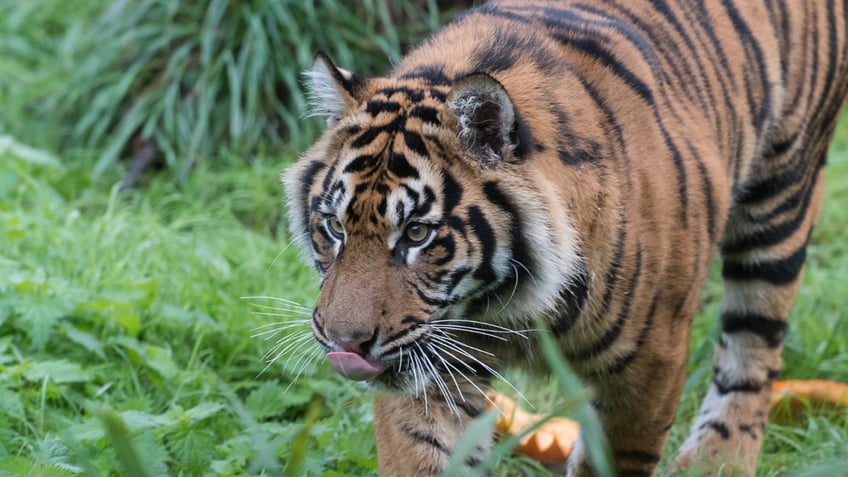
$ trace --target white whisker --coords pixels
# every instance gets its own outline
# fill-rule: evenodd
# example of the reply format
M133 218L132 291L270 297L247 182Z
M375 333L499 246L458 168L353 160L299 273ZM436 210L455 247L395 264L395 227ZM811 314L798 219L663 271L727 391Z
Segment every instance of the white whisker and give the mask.
M268 296L242 296L241 299L244 300L250 300L254 299L263 300L269 300L281 303L287 304L293 307L309 310L312 310L312 307L306 306L288 299L276 297Z
M306 320L306 323L293 323L275 328L257 333L251 335L251 338L264 337L265 340L273 338L273 336L285 330L293 328L302 327L311 320ZM270 334L272 336L266 336Z
M438 372L432 362L420 346L419 341L416 344L423 362L428 366L429 372L444 398L450 412L459 416L458 409L454 400L448 389L444 380Z
M442 337L435 335L431 335L431 339L438 339L442 340L442 344L449 347L479 364L485 370L491 374L499 380L503 382L519 395L525 402L530 403L530 402L517 388L504 377L490 366L480 360L458 346L463 346L467 348L493 356L493 354L479 349L472 346L446 337Z
M296 383L303 372L306 368L310 366L313 361L321 355L322 349L316 346L311 352L307 355L308 357L300 367L297 373L293 379L285 389L282 393L285 393Z
M528 275L533 283L538 286L538 283L535 277L532 273L524 264L519 261L514 259L515 258L510 258L509 260L514 263L521 267Z
M479 335L485 336L503 341L508 341L508 339L486 331L482 331L476 328L458 325L443 325L436 323L431 323L430 326L435 329L442 330L462 331Z
M495 408L502 413L503 412L497 404L489 397L487 393L483 390L473 381L459 369L450 363L445 363L454 369L462 377L480 394ZM454 358L457 359L450 351L444 348L442 344L431 343L437 348ZM457 360L472 371L476 371L462 360Z
M257 376L257 378L261 376L274 364L285 354L285 352L281 352L274 354L274 351L270 351L263 356L263 358L267 364L260 372ZM299 349L310 344L307 342L302 342L294 349Z
M428 342L425 344L430 351L432 355L436 356L446 368L446 372L447 371L455 386L460 398L463 402L467 402L463 394L453 373L449 368L453 366L442 357L438 350L434 347L432 343Z
M441 319L428 324L439 323L466 323L480 325L490 327L495 329L499 332L511 334L518 334L522 335L527 332L534 332L543 331L542 329L536 328L516 330L492 323L484 321L465 319Z
M287 336L280 340L266 353L265 358L272 354L276 354L277 355L276 359L284 355L296 345L300 343L307 342L313 338L311 330L304 330L297 333Z

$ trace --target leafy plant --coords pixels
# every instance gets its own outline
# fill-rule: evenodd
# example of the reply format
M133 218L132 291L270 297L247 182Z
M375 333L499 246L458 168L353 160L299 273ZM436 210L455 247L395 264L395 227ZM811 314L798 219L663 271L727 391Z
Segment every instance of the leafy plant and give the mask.
M75 38L70 47L75 62L64 85L56 90L49 104L59 115L61 127L67 128L65 144L103 149L94 171L101 172L129 149L154 146L182 181L198 162L216 157L222 149L247 159L263 149L302 148L315 136L315 121L303 119L307 107L300 77L318 50L326 50L340 63L368 73L385 70L389 62L399 59L402 45L418 38L420 33L435 28L438 18L434 1L424 5L413 2L370 0L353 4L337 0L232 2L227 0L188 1L184 0L116 0ZM402 31L396 27L397 22L407 26Z

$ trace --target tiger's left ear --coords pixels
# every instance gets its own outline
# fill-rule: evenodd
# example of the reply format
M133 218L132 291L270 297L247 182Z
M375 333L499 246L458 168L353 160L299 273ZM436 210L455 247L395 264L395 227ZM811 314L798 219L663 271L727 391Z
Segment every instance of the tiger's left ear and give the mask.
M474 73L458 81L447 97L448 108L458 119L458 136L462 144L470 150L474 158L484 167L494 166L507 159L517 144L515 114L513 104L504 87L495 79L484 73Z
M312 69L304 73L309 80L310 86L309 96L312 110L311 115L317 115L325 117L328 125L332 125L351 109L358 105L360 101L359 97L367 84L367 79L335 66L328 56L322 52L318 52L314 59Z

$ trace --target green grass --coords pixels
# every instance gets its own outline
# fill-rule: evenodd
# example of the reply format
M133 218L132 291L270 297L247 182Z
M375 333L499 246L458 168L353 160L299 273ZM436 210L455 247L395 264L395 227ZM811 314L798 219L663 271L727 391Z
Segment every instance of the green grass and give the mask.
M94 181L87 174L97 157L56 158L0 135L0 475L64 476L151 475L373 475L377 469L369 394L338 377L324 362L309 368L296 383L284 357L265 371L263 356L277 340L252 337L264 324L290 319L253 313L274 302L240 297L270 295L310 304L316 295L315 275L300 263L297 250L289 247L281 216L280 171L292 158L260 159L250 166L232 156L200 167L182 187L161 180L146 191L118 194L115 170ZM803 288L792 315L786 344L784 377L848 380L848 257L846 239L848 212L840 203L848 194L848 121L842 121L830 158L826 205L812 239ZM844 465L848 456L848 416L815 411L794 424L769 426L760 466L760 476L793 475L825 465ZM668 449L670 456L683 440L709 380L721 289L715 273L703 296L703 311L696 320L690 364L691 374ZM558 383L535 384L514 373L540 411L557 410ZM504 457L495 465L495 475L544 475L544 471L528 459Z

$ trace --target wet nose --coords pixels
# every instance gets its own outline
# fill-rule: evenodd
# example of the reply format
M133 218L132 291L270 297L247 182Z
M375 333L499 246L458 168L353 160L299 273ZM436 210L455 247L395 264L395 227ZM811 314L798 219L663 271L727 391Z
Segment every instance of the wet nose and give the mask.
M351 337L336 337L336 343L346 351L356 353L364 356L368 354L376 339L376 330L372 330L370 334L360 334L359 336Z

